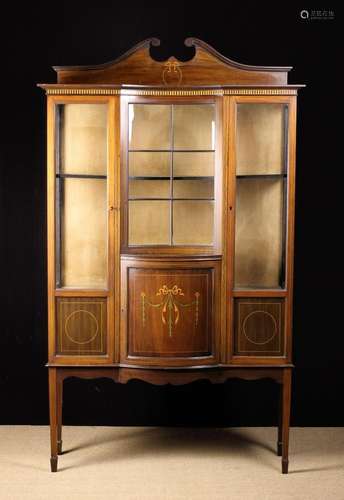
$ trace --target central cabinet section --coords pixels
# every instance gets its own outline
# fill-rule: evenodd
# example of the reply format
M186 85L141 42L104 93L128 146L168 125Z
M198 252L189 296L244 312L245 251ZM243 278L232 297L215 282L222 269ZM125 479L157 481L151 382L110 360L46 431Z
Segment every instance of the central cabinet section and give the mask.
M221 174L220 103L214 98L158 98L123 97L121 101L122 205L122 237L121 241L122 293L121 362L134 364L169 365L192 365L198 357L200 365L218 362L220 330L219 326L220 308L219 292L221 268L221 219L220 194L222 190Z

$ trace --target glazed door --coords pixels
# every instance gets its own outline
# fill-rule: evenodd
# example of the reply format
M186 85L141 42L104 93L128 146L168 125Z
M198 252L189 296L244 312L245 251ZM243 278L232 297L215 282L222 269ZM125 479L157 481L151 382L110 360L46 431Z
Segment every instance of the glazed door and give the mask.
M222 184L220 120L221 116L221 103L214 98L192 101L181 98L175 101L132 98L122 98L122 205L123 209L122 226L122 253L141 254L216 254L221 253L221 222L222 218L221 201Z
M114 170L114 139L116 104L113 98L71 98L62 99L50 98L48 105L49 118L49 173L49 211L49 304L50 360L60 362L95 363L112 362L114 354L114 295L116 247L114 236L117 215Z
M233 276L231 282L231 323L232 327L231 346L233 361L276 362L290 354L288 340L290 336L290 308L289 297L292 285L292 245L288 245L288 241L293 241L293 213L294 183L295 105L293 98L273 97L240 98L232 98L230 104L233 127L232 138L234 147L232 158L232 189L235 196L233 203L233 225L232 246L230 252L233 257Z

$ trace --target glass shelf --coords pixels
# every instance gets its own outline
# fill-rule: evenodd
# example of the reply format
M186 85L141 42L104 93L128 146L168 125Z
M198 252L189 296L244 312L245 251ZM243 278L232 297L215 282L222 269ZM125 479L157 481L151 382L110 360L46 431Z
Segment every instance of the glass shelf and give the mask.
M287 174L279 173L281 174L240 174L235 176L239 179L260 179L264 178L268 179L279 178L287 178Z
M107 177L106 175L102 175L84 174L65 174L57 173L56 176L56 178L60 178L62 179L67 178L71 178L90 179L107 179Z

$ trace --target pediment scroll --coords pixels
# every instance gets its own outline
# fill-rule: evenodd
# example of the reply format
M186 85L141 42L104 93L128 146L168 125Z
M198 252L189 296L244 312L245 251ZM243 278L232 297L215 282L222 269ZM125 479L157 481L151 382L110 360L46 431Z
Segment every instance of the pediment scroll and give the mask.
M107 84L124 86L129 85L172 87L214 86L235 85L287 85L287 72L291 67L279 67L251 66L235 62L222 55L206 43L195 38L187 38L184 43L188 47L194 47L195 53L192 58L186 61L181 61L173 56L164 61L158 61L151 57L150 49L152 46L156 47L160 45L160 40L156 38L149 38L139 43L116 59L107 63L89 66L55 66L54 70L58 73L58 84L88 84L103 85Z

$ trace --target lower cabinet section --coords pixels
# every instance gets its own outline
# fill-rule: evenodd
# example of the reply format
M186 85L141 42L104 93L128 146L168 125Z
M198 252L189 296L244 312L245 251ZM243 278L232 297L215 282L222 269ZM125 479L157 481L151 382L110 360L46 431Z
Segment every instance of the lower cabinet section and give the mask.
M119 337L112 333L111 326L118 318L119 309L114 309L108 297L102 296L84 297L56 296L55 328L54 355L50 360L58 363L107 364L119 361L122 365L164 367L197 367L205 365L216 365L227 360L235 364L261 362L273 364L286 357L285 310L285 297L233 297L232 315L228 317L226 325L221 321L221 308L225 294L221 295L221 260L158 260L126 257L121 260L121 316Z
M87 298L65 297L58 297L56 300L56 329L57 333L56 338L56 353L59 355L105 355L107 350L107 298Z
M219 296L220 262L206 261L194 263L162 262L122 261L123 272L122 277L125 290L122 298L123 302L122 342L122 362L129 361L135 364L177 365L190 364L199 364L208 364L218 359L219 317L218 309L220 305Z
M235 298L234 303L234 355L251 356L284 356L285 352L284 341L285 336L284 333L285 326L284 321L285 311L285 302L283 298Z

